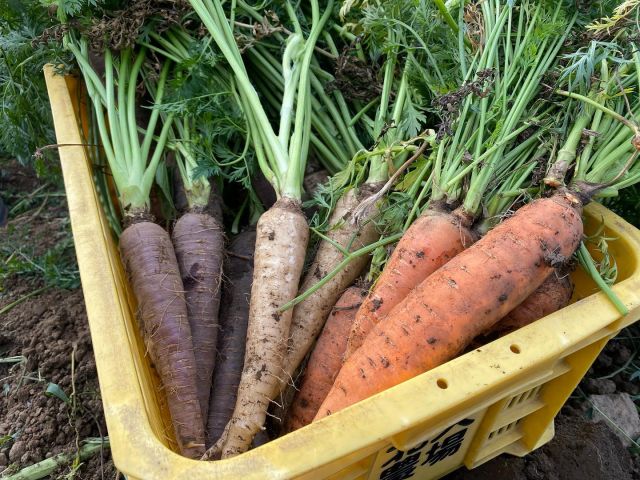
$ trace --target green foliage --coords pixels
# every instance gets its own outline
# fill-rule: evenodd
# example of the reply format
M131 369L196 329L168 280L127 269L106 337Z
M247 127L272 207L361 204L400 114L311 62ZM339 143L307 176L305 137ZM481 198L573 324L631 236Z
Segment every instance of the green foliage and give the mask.
M175 67L163 102L156 107L165 114L173 114L185 120L190 126L190 135L188 139L176 138L176 142L183 142L195 161L196 165L192 172L192 180L200 177L225 179L229 182L239 183L249 194L251 212L259 208L257 196L253 192L251 180L259 173L258 166L249 143L247 126L244 114L238 102L238 96L223 58L211 48L212 44L210 37L195 38L185 31L174 31L175 35L181 39L187 53Z
M42 69L46 63L64 61L58 49L51 44L33 42L42 35L44 30L52 25L52 20L47 11L39 2L34 0L26 1L0 0L0 154L16 158L23 164L31 163L34 159L33 155L39 147L55 143L55 138ZM51 163L55 150L50 148L34 161L39 174L47 175L52 172Z
M382 234L383 237L403 231L405 222L413 205L411 196L405 192L396 191L389 194L381 211L380 216L374 220L378 229ZM371 261L371 265L367 275L367 281L373 281L378 278L384 267L392 251L391 246L380 246L374 250Z
M43 281L45 285L66 289L74 289L80 286L79 274L76 263L72 239L69 232L67 236L41 254L35 253L32 246L26 245L20 248L10 245L0 245L0 257L4 260L0 264L0 290L9 287L7 280L15 276L19 276Z
M401 131L405 133L408 138L417 136L423 129L426 122L426 114L413 102L407 100L405 106L399 127Z
M604 230L604 223L601 224L595 233L585 238L585 243L593 248L594 252L598 252L597 256L599 260L594 259L592 254L591 257L599 275L608 286L612 286L616 282L618 273L616 260L612 256L609 251L609 242L617 240L615 238L606 236Z
M66 404L70 404L70 400L68 396L61 387L57 384L50 382L47 386L45 392L45 396L57 398Z
M84 7L89 6L96 6L101 2L98 0L59 0L55 1L49 0L45 0L45 3L55 4L60 9L67 15L71 16L76 15L82 11Z
M619 44L612 42L604 42L593 40L587 45L579 48L574 52L564 55L563 60L567 62L563 67L560 77L560 81L567 81L569 91L579 88L587 90L591 87L591 83L597 72L602 62L606 60L616 63L621 63L624 61L621 55Z

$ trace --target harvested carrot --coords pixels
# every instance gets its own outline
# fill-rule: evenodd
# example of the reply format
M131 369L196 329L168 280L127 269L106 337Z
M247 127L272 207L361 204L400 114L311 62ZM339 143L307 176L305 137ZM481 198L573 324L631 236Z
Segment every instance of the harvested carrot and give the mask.
M253 254L255 243L256 230L249 230L240 233L232 240L228 248L228 255L224 262L225 281L223 285L220 312L220 333L218 339L218 351L208 412L207 431L208 446L212 445L221 435L234 410L237 392L244 361L246 335L253 270Z
M183 282L196 364L197 389L203 423L207 420L212 379L215 364L218 329L218 319L224 245L224 229L222 225L222 215L221 200L208 178L196 172L198 167L193 145L192 132L196 130L197 123L194 118L183 116L172 118L168 135L170 148L173 150L176 166L181 178L180 186L176 190L176 203L183 211L173 228L172 239Z
M131 285L138 302L138 314L146 347L162 381L180 450L186 457L197 458L204 450L204 427L196 387L195 360L182 281L176 257L168 233L158 225L149 221L141 221L126 228L120 238L120 253Z
M311 97L311 67L315 45L332 11L332 0L322 13L318 0L311 0L311 21L306 35L297 29L283 51L283 70L287 79L280 105L280 119L276 133L261 99L253 86L240 49L235 39L233 22L226 16L221 0L188 0L232 69L238 95L247 123L248 130L259 168L274 188L278 200L260 218L257 224L253 279L244 365L233 415L221 436L203 457L207 459L232 457L247 450L258 432L263 429L269 405L281 381L292 315L292 310L281 311L281 307L296 296L302 273L309 234L308 224L302 212L302 182L310 145L312 104Z
M573 292L573 285L569 276L565 274L561 274L557 271L553 271L540 286L519 305L508 314L501 320L490 330L490 334L504 335L530 324L537 320L563 308L569 303Z
M309 297L294 307L290 333L291 338L284 365L283 385L290 380L320 332L331 310L342 293L362 272L370 259L366 256L360 256L351 261L344 269ZM348 190L338 201L329 222L330 226L327 236L334 242L351 251L355 251L376 241L378 236L375 225L370 216L358 226L353 220L353 211L363 199L376 191L381 185L365 184L360 190ZM299 291L304 292L312 287L321 280L343 260L343 253L328 241L322 241L303 281Z
M458 210L448 214L443 208L433 207L426 210L406 231L388 261L373 289L358 311L350 333L345 354L345 361L363 344L365 338L378 322L383 318L417 286L431 274L474 242L475 238L470 229L471 219Z
M224 243L224 229L212 215L193 210L181 216L176 223L171 236L183 283L196 365L197 390L203 421L206 421L209 407L209 398L215 363L218 331L218 313L220 302L220 290Z
M500 337L532 323L548 315L565 307L569 302L573 293L573 284L569 276L559 269L555 269L543 283L520 304L486 332L477 337L465 348L466 352L476 349Z
M311 423L319 408L329 391L342 364L343 353L346 346L347 336L358 309L367 290L357 287L350 287L342 295L332 310L318 339L308 362L298 391L295 396L285 423L285 431L290 432Z
M174 205L179 215L183 215L189 211L189 201L187 196L187 192L184 185L184 181L178 168L174 168L171 170L172 174L172 181ZM215 183L211 183L210 188L209 197L205 209L205 211L220 223L224 222L223 221L222 207L223 203L219 190L217 188Z
M196 458L202 455L205 444L204 425L197 393L195 359L183 285L178 264L170 236L163 228L154 223L150 212L150 193L172 124L172 113L162 120L162 128L156 132L161 112L153 107L161 104L172 61L164 61L154 83L142 82L152 96L151 111L141 140L135 114L138 103L138 86L148 73L142 73L146 59L146 49L125 48L117 53L117 58L109 48L104 48L104 75L97 73L92 66L88 39L83 35L66 37L66 46L76 58L95 111L100 140L117 189L126 227L120 237L119 248L125 271L138 303L138 316L144 342L150 358L158 372L166 398L179 450L184 456Z
M239 454L250 446L256 433L262 429L271 398L282 377L282 363L287 350L287 340L292 314L291 310L280 312L279 307L295 297L303 266L308 237L308 227L299 203L288 198L281 198L266 212L259 219L256 230L256 243L254 257L254 267L244 363L234 412L222 435L206 455L206 459L216 458L220 449L218 442L225 441L224 448L220 453L223 457Z
M567 260L579 246L583 233L581 214L582 202L572 193L565 191L548 198L536 200L522 208L469 248L459 254L420 284L368 335L363 344L344 364L331 390L316 416L317 420L444 363L457 355L479 334L488 329L531 294L548 276L554 268Z

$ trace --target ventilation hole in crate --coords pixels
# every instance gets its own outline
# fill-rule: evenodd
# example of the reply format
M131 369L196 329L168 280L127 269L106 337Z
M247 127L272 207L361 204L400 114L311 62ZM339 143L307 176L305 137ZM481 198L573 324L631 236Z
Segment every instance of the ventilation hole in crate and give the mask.
M521 399L522 394L518 394L518 395L512 397L508 403L506 408L510 408L516 405L520 402L520 397Z
M517 354L521 353L521 348L517 345L516 344L512 344L510 347L511 352L515 353L513 354Z
M514 396L510 399L505 408L506 409L512 408L520 402L520 397L521 399L522 394L521 394Z
M540 390L541 386L540 385L536 387L527 392L526 400L528 400L536 397L538 394Z
M520 421L520 419L509 424L491 432L488 436L488 440L491 440L504 434L508 432L518 425Z
M442 389L447 389L448 387L448 383L444 378L443 380L442 378L437 380L437 386Z
M518 405L536 397L540 391L541 385L539 385L529 390L514 396L509 400L504 408L506 410L514 407Z

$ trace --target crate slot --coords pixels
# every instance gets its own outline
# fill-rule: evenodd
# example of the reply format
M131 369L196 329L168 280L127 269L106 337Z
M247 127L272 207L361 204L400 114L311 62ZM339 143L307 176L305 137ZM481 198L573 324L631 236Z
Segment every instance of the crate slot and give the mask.
M488 446L493 446L494 442L498 440L501 437L508 433L512 430L519 424L521 419L518 419L493 431L488 435L487 439L487 443L485 444L485 448ZM519 438L522 435L518 434Z
M540 399L536 397L527 402L518 404L517 406L508 410L504 410L495 418L493 425L493 430L497 430L499 428L521 420L529 415L542 408L547 404Z
M491 441L487 441L481 448L477 457L481 464L483 458L490 456L497 451L501 451L522 438L522 432L517 426L517 422L514 422L512 426L501 434L494 435L491 439Z
M522 404L535 398L538 394L542 385L538 385L526 391L514 396L509 400L503 410L508 410L516 407Z

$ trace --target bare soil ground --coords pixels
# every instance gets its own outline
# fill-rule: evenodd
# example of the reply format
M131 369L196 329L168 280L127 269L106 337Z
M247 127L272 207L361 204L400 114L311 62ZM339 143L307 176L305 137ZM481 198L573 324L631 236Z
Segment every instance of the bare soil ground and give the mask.
M87 461L73 465L73 459L84 439L107 436L103 415L96 369L82 294L75 277L73 251L68 244L69 234L66 205L54 186L42 186L31 172L13 163L2 167L0 178L0 191L5 202L14 212L7 227L0 230L0 248L2 252L0 276L0 311L17 301L29 297L0 316L0 476L8 475L24 467L61 453L69 454L70 461L60 466L51 478L114 479L116 474L107 446ZM34 196L21 206L20 201L35 192ZM63 290L59 285L77 287ZM48 388L58 395L45 394Z

